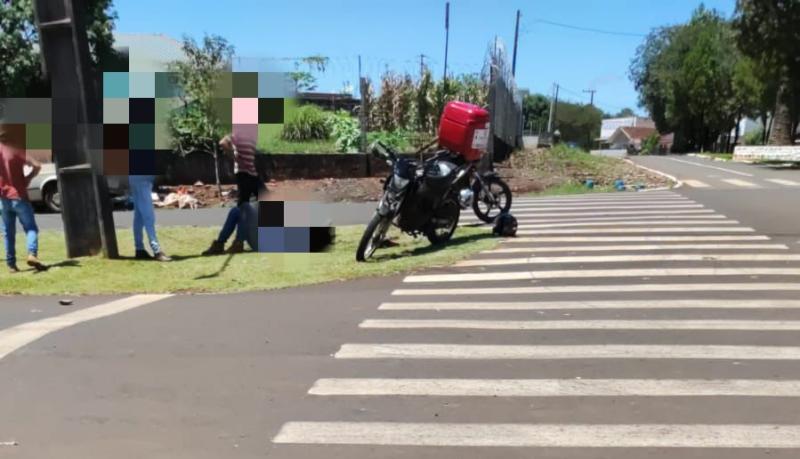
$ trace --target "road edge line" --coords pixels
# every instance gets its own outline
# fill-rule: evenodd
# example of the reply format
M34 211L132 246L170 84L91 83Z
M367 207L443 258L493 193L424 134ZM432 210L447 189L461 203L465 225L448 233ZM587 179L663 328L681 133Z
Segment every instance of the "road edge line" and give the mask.
M683 186L683 182L674 176L658 170L638 164L631 160L627 158L623 158L623 162L624 161L636 167L663 177L666 178L675 184L671 187L660 187L646 190L645 192L659 191L672 190L680 188Z

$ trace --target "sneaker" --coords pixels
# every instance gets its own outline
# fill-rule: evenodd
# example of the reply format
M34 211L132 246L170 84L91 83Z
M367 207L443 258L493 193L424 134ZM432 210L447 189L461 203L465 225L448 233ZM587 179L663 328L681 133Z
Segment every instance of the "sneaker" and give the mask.
M39 271L43 271L47 269L47 267L33 254L29 254L27 258L27 265L34 268L35 270Z
M140 260L151 260L154 258L145 250L136 250L135 257L135 259Z
M163 252L159 251L154 255L153 259L160 262L169 262L173 260Z
M244 245L243 241L241 241L235 240L230 246L227 250L226 253L231 254L236 254L243 253L244 251Z
M15 274L20 272L19 268L15 265L9 265L8 268L10 274Z
M220 255L225 252L224 245L222 242L214 240L207 250L201 253L203 256Z

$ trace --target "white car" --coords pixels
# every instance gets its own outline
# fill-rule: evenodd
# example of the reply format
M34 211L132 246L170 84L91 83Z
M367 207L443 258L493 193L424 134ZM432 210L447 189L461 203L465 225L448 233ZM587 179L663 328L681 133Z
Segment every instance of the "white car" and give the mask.
M42 163L40 172L37 176L33 178L28 188L28 193L30 201L35 204L40 204L48 210L54 212L61 212L61 201L58 189L56 170L54 163ZM127 177L121 176L109 176L107 179L110 193L114 202L123 201L126 199L128 184ZM30 169L26 165L25 174L29 173Z

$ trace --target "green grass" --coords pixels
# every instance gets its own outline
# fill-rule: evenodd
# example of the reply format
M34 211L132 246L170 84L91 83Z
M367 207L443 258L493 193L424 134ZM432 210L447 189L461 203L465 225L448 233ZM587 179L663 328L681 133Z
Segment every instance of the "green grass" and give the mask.
M306 141L302 142L294 141L288 141L281 138L281 125L259 125L259 135L257 148L261 151L268 153L281 154L314 153L336 153L335 141L331 139L320 141Z
M702 155L710 158L723 160L728 161L732 160L733 158L733 154L731 153L698 153L698 155Z
M492 247L497 241L491 237L488 228L466 227L458 228L451 242L441 247L432 247L425 238L414 239L405 235L397 237L398 246L377 250L374 261L359 264L355 260L355 250L364 226L337 227L336 242L330 252L321 254L275 254L247 253L230 256L200 257L199 253L206 249L217 233L216 228L184 227L166 227L158 229L161 245L175 260L169 263L132 260L133 246L130 230L117 231L120 253L129 257L121 260L110 260L99 257L87 257L70 260L66 258L63 234L59 231L43 231L40 235L40 258L52 267L47 272L37 273L28 270L13 275L0 270L0 294L26 294L30 295L65 294L216 292L257 291L350 279L367 276L384 276L435 265L446 265L467 256ZM17 254L25 254L23 238L18 235Z

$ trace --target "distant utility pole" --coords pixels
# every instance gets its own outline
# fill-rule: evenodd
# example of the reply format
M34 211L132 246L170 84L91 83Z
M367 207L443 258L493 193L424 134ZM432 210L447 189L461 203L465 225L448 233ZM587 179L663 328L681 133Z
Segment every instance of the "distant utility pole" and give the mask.
M360 84L362 77L362 66L361 55L358 55L358 71L359 91L359 97L361 97L361 89Z
M446 81L447 75L448 54L449 40L449 19L450 3L448 2L446 3L445 20L446 39L445 44L444 64L443 77L443 81Z
M428 56L424 54L421 54L419 55L420 59L420 76L421 78L424 73L424 59L430 56Z
M519 8L516 13L516 20L514 40L513 54L512 63L512 76L515 76L517 57L518 42L519 32L519 26L521 14Z
M590 90L583 90L584 93L590 93L590 106L593 106L594 95L597 91L593 89L588 89Z
M554 131L555 117L557 109L558 98L559 90L559 85L556 83L554 83L554 96L551 100L551 104L550 109L548 125L548 133L552 133Z

